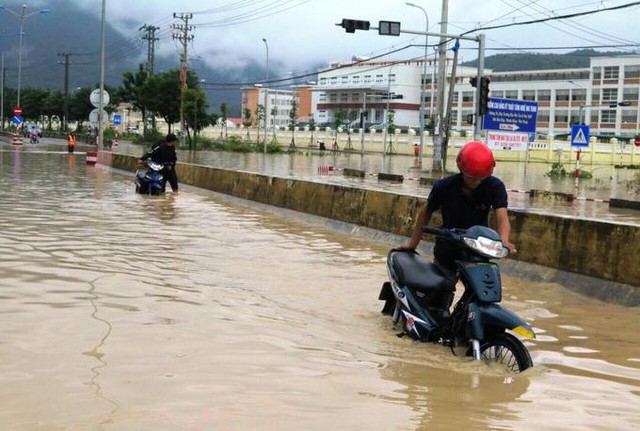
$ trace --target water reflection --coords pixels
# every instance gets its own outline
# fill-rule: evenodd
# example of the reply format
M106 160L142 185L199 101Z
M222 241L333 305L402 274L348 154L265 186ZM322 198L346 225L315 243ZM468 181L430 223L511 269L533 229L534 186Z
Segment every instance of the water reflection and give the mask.
M423 363L413 363L405 361L392 361L380 371L382 378L403 384L403 389L397 390L390 402L405 404L411 406L414 413L413 424L415 430L438 429L446 430L453 429L469 429L473 430L492 429L495 422L518 423L518 413L510 408L510 404L518 401L521 396L526 393L530 385L529 372L516 376L507 376L503 375L491 376L480 374L481 370L476 367L474 372L464 373L448 370L430 368Z

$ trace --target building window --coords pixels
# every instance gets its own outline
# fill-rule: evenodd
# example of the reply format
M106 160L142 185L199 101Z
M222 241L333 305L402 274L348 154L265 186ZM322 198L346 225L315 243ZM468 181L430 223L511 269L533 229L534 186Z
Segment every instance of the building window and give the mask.
M526 100L533 101L535 100L535 90L523 90L522 95L522 100Z
M549 121L549 111L538 111L537 116L537 122L540 123L548 123Z
M390 83L394 83L396 80L396 75L394 74L389 74L388 77Z
M359 93L352 93L351 96L351 101L354 102L358 102L360 98L360 97Z
M365 75L364 78L364 83L366 84L371 83L372 79L371 81L371 75Z
M321 77L320 82L321 87L322 85L326 85L327 83L327 78L322 78Z
M453 103L456 104L458 103L459 97L459 92L454 92L453 95Z
M624 88L623 91L623 100L626 101L637 101L639 96L639 93L640 89L637 87L633 87L629 88Z
M568 111L562 110L560 110L555 112L554 117L554 122L557 123L568 123L569 118L568 115Z
M349 80L348 76L342 76L341 79L341 83L342 85L346 85L348 84L348 80Z
M331 77L331 85L336 85L337 83L337 77Z
M359 84L360 82L360 76L356 75L352 77L352 82L355 84Z
M537 99L539 101L550 101L551 99L551 91L549 90L538 90Z
M331 93L329 97L329 101L334 103L337 102L337 94L335 93Z
M474 91L466 91L462 93L462 101L465 102L473 102Z
M569 101L569 90L556 90L556 95L555 100L558 101Z
M319 97L319 101L321 102L325 102L326 100L326 93L320 93Z
M592 70L594 80L599 80L601 79L602 69L601 67L594 67Z
M621 119L622 123L631 124L635 124L637 121L637 112L636 110L624 109L621 113Z
M574 101L586 101L586 89L572 89L571 94L571 100Z
M624 68L624 77L627 78L639 78L640 76L640 65L626 65Z
M376 83L382 83L383 81L383 75L376 75Z
M374 121L377 122L382 122L384 117L383 118L383 113L384 111L380 109L376 109L374 115Z
M510 91L505 91L505 98L508 99L518 99L518 94L517 90L508 90Z
M618 79L619 77L619 66L608 66L604 67L603 79L605 80L612 79Z
M340 96L340 101L343 102L348 102L349 100L349 94L347 93L341 93Z
M491 91L491 93L492 97L499 98L504 98L504 91L500 90L495 90L497 91Z
M606 89L602 89L602 102L615 101L617 101L617 94L618 96L617 88L604 88Z
M604 124L615 124L616 118L616 111L614 110L605 110L601 111L601 123Z

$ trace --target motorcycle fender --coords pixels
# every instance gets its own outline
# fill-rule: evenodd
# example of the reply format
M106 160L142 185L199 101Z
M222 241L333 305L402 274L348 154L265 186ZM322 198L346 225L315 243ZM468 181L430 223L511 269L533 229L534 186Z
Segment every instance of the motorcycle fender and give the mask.
M522 336L529 338L535 338L535 334L531 326L514 313L494 303L472 303L468 305L467 324L467 328L469 332L469 337L480 340L485 340L485 329L490 327L504 329L508 329Z
M378 299L381 301L395 300L395 298L391 287L391 283L389 282L385 282L382 287Z

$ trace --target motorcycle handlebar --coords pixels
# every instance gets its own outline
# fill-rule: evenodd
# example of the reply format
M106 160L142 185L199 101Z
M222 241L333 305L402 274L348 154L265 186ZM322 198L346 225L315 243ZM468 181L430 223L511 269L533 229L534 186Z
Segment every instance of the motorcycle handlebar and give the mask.
M422 226L422 229L421 227L423 233L428 233L433 234L439 236L445 236L450 232L446 231L448 230L435 228L428 226Z

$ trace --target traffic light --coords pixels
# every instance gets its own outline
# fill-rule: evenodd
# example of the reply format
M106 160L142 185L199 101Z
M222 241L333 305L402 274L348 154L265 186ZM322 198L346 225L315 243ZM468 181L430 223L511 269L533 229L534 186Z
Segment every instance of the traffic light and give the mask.
M341 25L347 33L355 33L355 30L369 30L370 26L370 22L368 21L349 19L342 19Z
M469 81L471 86L475 88L477 87L477 77L473 76L475 77L471 77Z
M488 112L489 90L490 79L486 77L480 77L480 96L479 111L480 115L484 115Z

